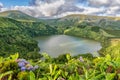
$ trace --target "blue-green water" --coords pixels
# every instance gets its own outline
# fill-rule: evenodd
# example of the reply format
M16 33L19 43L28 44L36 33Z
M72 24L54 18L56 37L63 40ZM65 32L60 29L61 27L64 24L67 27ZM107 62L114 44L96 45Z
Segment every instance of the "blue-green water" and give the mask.
M96 56L100 55L97 53L98 49L99 51L101 47L100 43L93 40L86 39L78 37L76 37L65 35L54 35L52 36L45 36L34 38L38 41L38 45L40 48L40 53L45 52L49 54L50 56L55 57L56 57L62 54L69 53L73 56L76 55L80 54L91 53L95 56Z

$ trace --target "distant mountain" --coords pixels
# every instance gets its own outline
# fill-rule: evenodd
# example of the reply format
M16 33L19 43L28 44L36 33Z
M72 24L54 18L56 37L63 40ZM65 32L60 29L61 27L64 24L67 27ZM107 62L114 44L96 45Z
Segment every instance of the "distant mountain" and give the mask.
M70 15L63 17L55 19L38 19L30 16L22 12L18 11L8 11L4 12L1 12L0 15L0 54L1 52L0 56L6 55L7 57L8 52L13 53L17 52L22 53L21 57L22 56L33 51L38 51L37 41L36 43L32 38L32 37L48 35L63 34L88 38L96 40L101 41L108 37L112 37L112 38L116 37L120 38L120 18L116 17L104 17L100 16L82 15Z
M116 17L100 16L89 15L79 14L74 14L65 16L60 18L55 18L57 19L53 18L54 19L50 18L49 19L45 18L39 18L41 19L35 18L24 13L20 11L12 10L10 11L1 12L0 15L1 17L5 17L14 19L20 21L25 21L29 22L32 21L37 22L41 22L47 25L49 25L53 27L58 29L60 32L61 33L65 32L63 31L65 30L72 27L78 26L82 24L83 26L83 24L87 26L94 26L99 27L103 29L109 33L115 34L115 32L119 33L120 31L120 17Z
M44 22L46 24L53 26L61 26L68 27L77 25L82 23L83 22L87 23L88 24L90 25L88 26L98 26L104 28L110 29L114 29L116 30L120 29L120 17L116 17L100 16L89 15L79 14L74 14L65 16L60 18L58 18L54 19L56 18L51 19L53 18L49 19L45 18L46 19L42 18L38 19L39 18L35 18L31 16L20 11L14 10L12 10L10 11L1 12L0 15L2 17L4 17L10 18L20 21L33 21Z
M89 26L96 26L109 30L120 30L120 17L115 17L101 16L86 15L80 14L73 14L75 15L70 15L56 19L48 19L50 20L46 19L43 21L50 25L55 26L59 26L60 25L69 27L72 26L70 27L74 26L84 23L85 23Z
M14 19L19 21L23 20L21 21L29 21L27 20L32 21L39 21L39 19L33 17L28 15L29 14L26 14L20 11L15 10L11 10L9 11L1 12L0 15L0 17L5 17Z

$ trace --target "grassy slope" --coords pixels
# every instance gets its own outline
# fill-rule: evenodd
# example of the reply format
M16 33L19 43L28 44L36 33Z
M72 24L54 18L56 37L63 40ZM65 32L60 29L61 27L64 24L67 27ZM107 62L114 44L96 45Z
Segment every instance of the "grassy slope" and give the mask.
M97 40L101 40L105 38L106 37L120 37L119 32L120 34L120 18L118 17L107 17L87 15L69 15L61 18L55 19L53 19L39 20L23 13L19 11L8 11L0 13L0 16L5 17L10 17L8 18L0 18L0 23L1 27L14 27L18 28L25 31L23 32L27 34L28 34L32 36L38 35L36 36L45 35L63 33L65 30L65 34L70 35L83 37L92 39ZM18 22L14 20L13 19L20 20ZM43 21L41 22L34 22L36 21ZM12 19L8 19L10 18L14 18ZM82 27L86 26L85 27L85 28ZM51 26L53 27L50 27Z
M67 27L72 26L82 23L80 22L85 22L89 23L89 25L93 26L97 26L107 29L117 29L118 30L119 29L120 31L120 25L119 27L120 23L120 18L118 17L110 17L104 16L106 17L101 16L97 16L87 15L83 15L77 14L79 15L70 15L60 18L56 19L44 20L44 22L46 22L51 25L56 25L56 26L61 24L61 25L65 26L69 26Z
M55 34L56 31L57 30L48 25L43 24L45 23L37 22L33 22L29 21L31 22L21 21L17 21L10 18L0 17L0 45L1 43L0 48L0 56L6 56L11 55L7 53L14 53L18 52L22 54L20 56L24 57L25 58L30 58L31 55L31 58L34 54L38 55L35 53L38 53L39 49L36 41L31 38L33 37L42 35L46 35ZM28 56L23 56L23 55L27 54L26 55L28 54ZM33 53L33 55L29 54L27 53Z
M63 31L72 27L75 27L84 23L88 25L86 26L94 26L99 27L104 30L104 34L111 36L109 35L111 35L120 37L119 32L120 34L120 18L118 17L111 17L103 16L105 17L101 16L97 16L87 15L82 15L78 14L80 15L69 15L61 18L55 19L42 20L43 22L49 25L53 26L57 26L57 28L63 29L62 32L65 32Z
M61 18L55 19L38 19L30 16L22 12L13 10L11 11L7 11L0 13L0 16L5 17L11 18L14 19L21 21L36 21L40 22L39 21L54 27L58 29L56 30L60 30L61 33L65 32L63 31L71 27L81 24L82 22L86 22L88 25L89 26L96 26L106 29L105 31L108 33L115 34L114 31L115 30L116 30L118 34L120 31L120 19L119 17L115 17L99 16L87 15L79 14L69 15Z
M39 19L35 18L24 13L20 11L14 10L9 11L1 12L0 15L2 17L6 17L14 19L21 21L29 21L27 20L32 21L39 21Z
M28 64L27 68L31 67L31 65L38 65L39 67L35 70L29 70L21 71L20 68L17 63L18 55L11 55L10 57L6 58L0 57L0 80L8 79L8 78L12 80L17 80L21 79L28 80L53 80L102 80L119 80L120 78L120 42L119 38L117 39L113 39L109 40L110 42L110 46L103 49L104 53L106 56L105 57L91 58L90 59L85 57L72 58L69 54L64 55L54 59L55 58L51 58L49 55L45 54L43 55L44 57L44 59L40 60L33 62L35 61L30 60L31 62L31 64ZM29 48L34 47L32 43L31 39L29 35L27 36L24 34L28 34L37 32L38 35L40 30L45 30L45 32L47 28L52 28L54 27L46 26L42 23L30 22L20 22L12 19L6 18L1 18L0 16L0 45L2 45L0 48L0 50L1 52L3 48L6 52L8 48L9 49L14 47L13 46L9 46L11 44L11 40L12 42L12 44L16 44L13 40L16 40L14 39L21 41L19 44L23 44L23 46L21 47L27 46L25 47L30 46ZM113 30L111 27L106 29L103 28L104 26L101 28L90 26L85 26L85 28L82 24L82 26L75 26L71 28L66 30L66 32L69 32L69 34L92 38L94 38L98 37L102 35L111 37L115 36L119 36L119 30L117 30L117 33L115 33L117 28L113 28ZM7 43L9 47L6 48L5 44L6 45ZM31 56L35 58L36 58L35 54ZM24 55L29 57L31 55L28 55L24 54ZM29 44L25 44L23 43L28 43L26 42L30 42ZM20 46L16 45L15 48ZM106 44L108 45L108 40ZM106 55L107 54L111 54L110 55ZM70 25L69 23L66 24ZM19 37L22 36L24 37ZM28 37L27 39L25 38Z

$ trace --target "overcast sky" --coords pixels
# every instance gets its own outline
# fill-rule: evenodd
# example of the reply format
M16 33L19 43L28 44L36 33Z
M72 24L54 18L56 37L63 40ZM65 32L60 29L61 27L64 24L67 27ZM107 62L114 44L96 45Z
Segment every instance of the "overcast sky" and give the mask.
M1 11L12 10L19 10L28 14L35 17L59 17L64 16L70 14L86 14L95 15L112 16L120 16L120 0L0 0L0 11L3 12Z

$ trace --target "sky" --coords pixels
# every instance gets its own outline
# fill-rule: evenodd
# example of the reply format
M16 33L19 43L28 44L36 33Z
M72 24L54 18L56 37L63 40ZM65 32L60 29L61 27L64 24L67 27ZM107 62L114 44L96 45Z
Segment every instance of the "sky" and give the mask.
M19 10L25 13L34 17L39 17L37 18L44 17L60 17L65 16L71 14L86 14L91 15L108 16L120 16L120 0L0 0L0 12L6 11L9 10Z

